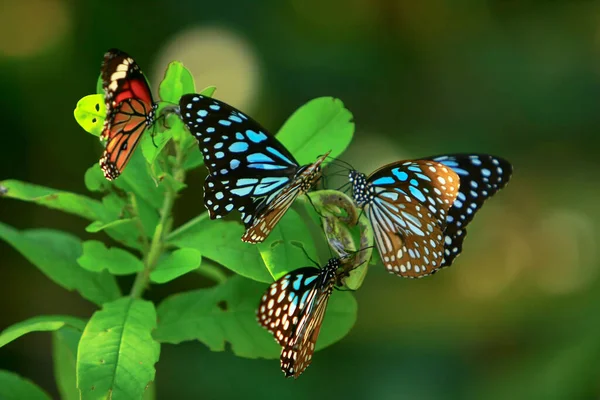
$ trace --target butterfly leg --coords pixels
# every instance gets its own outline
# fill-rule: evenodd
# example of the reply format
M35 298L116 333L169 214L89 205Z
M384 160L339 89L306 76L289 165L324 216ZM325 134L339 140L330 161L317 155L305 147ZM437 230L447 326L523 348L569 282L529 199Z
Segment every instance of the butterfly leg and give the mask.
M308 193L305 193L306 197L308 198L309 202L315 211L321 218L325 218L325 217L317 208L313 202L311 198Z

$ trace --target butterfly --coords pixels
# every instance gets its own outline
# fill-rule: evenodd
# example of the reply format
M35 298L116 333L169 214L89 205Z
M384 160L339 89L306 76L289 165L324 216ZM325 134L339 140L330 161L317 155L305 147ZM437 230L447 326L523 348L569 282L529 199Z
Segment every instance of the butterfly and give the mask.
M455 258L461 253L463 240L466 235L466 227L473 219L475 214L482 206L485 201L506 186L512 175L513 167L508 161L502 158L486 154L451 154L435 156L430 159L451 168L459 175L460 181L459 192L446 217L446 226L444 232L444 260L441 267L451 266Z
M102 85L105 93L106 117L101 135L102 139L107 141L104 153L99 163L107 180L114 180L121 174L139 142L144 131L154 123L157 106L153 100L150 88L141 70L135 61L126 53L116 49L112 49L105 53L101 71Z
M211 219L222 218L235 209L239 211L246 230L241 240L251 243L263 242L297 197L309 191L316 183L321 175L321 165L329 153L320 156L314 163L300 166L288 150L272 135L253 119L226 103L198 94L188 94L181 97L179 104L179 115L190 132L197 140L209 172L204 184L204 202Z
M432 274L441 268L449 266L460 253L466 232L465 228L486 199L506 185L512 172L512 166L507 161L497 157L480 154L467 155L455 154L393 163L380 168L368 177L354 170L350 171L349 178L353 186L353 197L358 206L364 210L373 227L375 240L383 262L389 272L405 277L417 278Z
M338 272L342 264L342 260L338 258L331 258L323 268L305 267L294 270L271 284L261 299L257 312L257 319L259 323L273 334L278 344L282 346L280 360L281 368L286 377L292 377L297 378L310 364L326 310L327 304L335 285L341 284L340 279L345 275Z

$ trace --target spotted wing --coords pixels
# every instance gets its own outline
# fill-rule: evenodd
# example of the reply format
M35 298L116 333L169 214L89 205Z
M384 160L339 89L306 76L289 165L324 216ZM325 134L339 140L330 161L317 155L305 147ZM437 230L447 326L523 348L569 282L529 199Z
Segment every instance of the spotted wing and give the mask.
M246 207L242 206L242 219L245 223L246 231L242 238L243 241L250 243L259 243L265 240L276 225L298 196L307 192L316 182L320 176L320 166L329 153L319 157L316 162L301 169L301 170L288 185L274 195L268 198L262 203L262 207L254 211L254 214L247 214Z
M495 156L484 154L452 154L431 157L432 160L442 163L456 172L460 179L460 188L457 197L449 211L446 219L444 254L444 260L441 267L446 267L452 265L453 261L461 253L463 240L466 235L466 227L472 220L476 213L482 206L485 201L496 193L508 183L512 174L513 166L506 160Z
M384 264L389 272L405 277L417 278L430 274L442 264L444 246L443 235L447 213L456 198L459 188L459 177L451 168L430 160L415 160L390 164L373 173L367 180L373 197L365 207L365 211L373 227L377 246Z
M241 212L243 222L248 226L253 218L279 195L288 185L292 185L300 167L294 158L284 146L258 123L238 110L218 100L196 94L183 95L179 104L181 118L190 132L197 140L210 175L205 184L205 204L212 219L223 217L235 209Z
M115 180L124 169L137 145L143 133L154 121L154 114L156 107L153 102L151 91L143 74L136 62L127 54L119 50L111 49L105 54L101 72L107 113L102 132L101 138L107 141L105 151L99 163L107 180Z
M281 368L287 376L298 377L309 364L312 356L329 295L332 291L324 290L322 270L311 267L304 267L292 271L275 282L268 288L262 298L257 311L257 318L260 324L272 333L278 343L282 346L281 360Z

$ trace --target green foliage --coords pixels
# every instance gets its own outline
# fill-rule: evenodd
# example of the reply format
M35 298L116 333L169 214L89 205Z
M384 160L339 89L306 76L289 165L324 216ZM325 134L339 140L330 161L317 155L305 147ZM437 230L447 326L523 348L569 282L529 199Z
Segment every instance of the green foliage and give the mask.
M272 277L273 280L277 280L292 269L312 264L306 258L304 251L314 260L316 259L316 249L309 230L300 215L294 210L290 208L265 241L256 245L259 251L264 263ZM304 258L304 262L298 265L293 265Z
M83 243L83 255L76 260L80 266L92 272L99 272L107 269L112 275L126 275L135 273L143 270L144 266L143 262L130 253L122 249L116 248L107 248L102 242L91 240Z
M52 398L40 388L30 381L19 376L18 375L8 371L0 370L0 398L4 400L20 400L24 399L31 400L49 400Z
M17 250L54 282L68 290L76 290L85 298L99 305L105 302L113 300L121 296L115 278L106 272L96 273L84 270L78 264L76 260L82 253L82 241L68 233L45 229L19 231L0 222L0 237Z
M157 265L150 275L150 281L157 283L166 283L200 267L202 255L197 249L185 248L187 249L180 249L165 255L157 264Z
M105 304L101 310L94 313L86 326L79 342L77 358L77 386L81 393L81 399L126 399L141 398L148 384L154 380L155 370L154 365L159 359L160 345L152 339L151 332L156 326L156 314L153 303L127 297Z
M48 331L56 331L66 326L70 326L79 330L83 330L85 323L79 319L69 316L37 316L10 326L0 333L0 348L11 342L19 337L31 332Z
M78 216L89 222L86 231L98 237L84 241L68 233L45 229L19 231L0 222L0 238L11 245L54 282L68 290L74 290L100 307L86 323L74 317L56 316L35 317L12 326L0 334L0 347L31 331L52 331L54 367L58 389L63 399L130 398L154 398L154 368L160 353L160 344L198 340L214 351L224 351L228 342L235 355L252 358L276 358L281 350L269 333L256 323L256 309L262 295L270 283L292 270L312 264L308 257L319 260L315 239L320 240L324 237L312 233L322 222L329 243L341 243L340 257L373 241L367 229L344 213L352 213L353 206L339 192L323 191L311 195L323 213L323 220L310 208L308 222L294 209L288 211L265 242L257 245L241 242L244 227L237 221L210 220L206 212L199 208L197 217L174 229L172 215L176 200L186 186L202 183L185 181L186 173L204 164L195 140L172 111L182 95L197 91L191 73L179 62L171 62L159 87L160 99L157 122L142 137L140 147L133 154L121 176L113 182L107 182L96 161L84 174L85 187L93 194L88 196L12 180L0 181L2 197L34 203ZM342 153L351 140L354 128L351 114L338 99L326 97L316 99L299 108L282 127L278 137L302 163L313 162L317 156L329 151L334 158ZM316 349L330 345L346 335L356 320L356 302L350 292L335 292L331 298ZM193 271L216 283L208 288L172 295L162 302L155 313L154 304L140 299L150 284L164 284ZM102 94L85 96L77 104L74 114L78 123L93 136L100 136L106 111ZM0 397L26 398L20 394L31 394L31 398L48 398L39 389L19 377L0 373ZM117 284L117 276L136 274L127 297L123 297ZM358 288L367 269L365 265L353 270L347 282L349 288ZM206 96L213 96L216 87L210 86L200 92ZM105 244L105 235L114 240L110 247ZM237 275L229 278L223 267Z
M212 288L183 293L172 296L163 301L158 308L159 325L153 336L159 341L175 344L191 340L199 340L213 351L224 351L226 342L231 344L232 351L239 356L251 358L275 358L279 356L280 348L269 333L256 323L256 309L262 295L268 286L236 275L225 283ZM320 334L316 349L321 349L333 343L346 335L355 322L357 306L353 296L347 292L337 292L332 295L327 309L326 320Z
M62 400L78 400L80 398L76 383L76 372L77 350L83 328L78 330L66 326L53 332L52 337L53 357L55 378L60 395Z
M210 220L207 213L203 213L200 217L193 220L172 233L168 238L168 243L181 248L193 248L200 251L204 257L214 261L242 276L261 282L272 282L273 280L262 260L257 246L242 242L240 238L244 232L244 228L238 223L230 221Z
M341 100L330 97L322 97L313 100L299 108L285 123L277 135L278 139L288 148L300 163L311 163L327 151L331 151L330 157L338 157L349 145L354 133L354 126L352 114L345 108Z

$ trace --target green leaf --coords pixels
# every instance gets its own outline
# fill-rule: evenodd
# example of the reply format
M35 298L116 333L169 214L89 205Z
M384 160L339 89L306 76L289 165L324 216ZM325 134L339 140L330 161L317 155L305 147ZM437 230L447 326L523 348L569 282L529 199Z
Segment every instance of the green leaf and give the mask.
M252 281L235 275L225 283L208 289L202 289L175 295L164 300L158 307L158 327L154 335L158 341L175 344L190 340L199 340L213 351L224 351L226 342L230 342L233 353L239 356L251 358L275 358L279 356L280 350L272 335L260 326L256 320L256 307L268 285ZM321 349L332 344L346 335L354 324L356 317L356 303L350 292L335 292L330 300L316 349Z
M211 98L213 97L216 90L216 86L210 86L206 87L200 91L200 94L204 96L211 97ZM189 91L188 93L190 93Z
M76 368L77 350L83 327L80 331L69 327L64 327L52 333L54 375L61 400L79 400L79 392L76 385Z
M147 386L155 377L155 364L159 359L160 345L151 337L151 332L156 326L156 313L151 302L126 297L104 305L102 310L95 312L86 326L79 342L77 364L77 385L81 393L81 399L138 399L142 397Z
M6 192L3 196L9 198L31 202L51 208L79 216L89 220L101 220L108 216L102 205L99 201L80 195L44 187L15 180L7 180L0 183L5 188Z
M353 200L344 193L334 190L319 190L310 193L313 204L320 210L323 231L331 248L336 252L338 257L345 259L345 265L349 270L349 275L344 281L345 286L352 290L357 290L362 284L368 270L368 262L373 252L373 235L368 218L357 209ZM309 211L313 211L311 206Z
M188 248L177 250L167 255L161 259L154 270L150 273L150 280L156 283L166 283L198 268L201 263L201 253L195 249Z
M116 220L106 223L99 221L95 221L87 226L85 229L88 232L92 233L96 233L109 228L116 227L123 224L134 224L136 219L128 218L126 219L120 219Z
M0 370L0 399L5 400L21 400L25 399L30 400L50 400L51 398L48 394L28 379L23 378L16 374L10 371Z
M144 270L144 263L131 253L119 248L107 248L102 242L91 240L83 243L83 255L77 259L78 264L87 270L94 272L99 272L107 269L112 275L126 275L135 273Z
M301 164L312 163L321 155L331 150L330 157L338 157L349 145L353 136L354 130L353 116L344 106L341 100L330 97L321 97L310 101L298 109L284 124L277 135L279 139Z
M302 246L313 260L317 258L317 252L309 230L300 215L294 209L289 209L264 242L256 245L267 268L274 280L276 280L290 271L305 266L312 264L302 249Z
M102 74L99 74L96 85L96 93L99 94L104 94L103 85Z
M219 220L209 220L207 212L189 222L172 233L168 238L168 243L181 248L193 248L200 251L203 257L212 260L241 275L262 282L272 282L272 279L261 258L256 246L240 241L245 229L239 223L235 222Z
M158 210L162 205L165 189L154 180L150 174L149 167L141 152L135 151L131 157L127 167L118 179L114 181L115 186L127 192L133 192L138 199L142 199L148 203L152 208Z
M181 96L187 93L195 93L195 85L193 77L190 71L179 61L173 61L168 66L163 79L159 86L159 94L162 101L167 103L166 107L173 105L177 105ZM167 121L171 127L170 132L175 141L179 142L186 135L185 130L181 121L176 115L170 114L174 116ZM163 115L162 111L164 107L160 107L156 115Z
M82 253L82 245L79 239L69 234L63 232L45 229L19 231L0 222L0 237L13 247L38 268L49 278L57 284L69 290L76 290L85 298L99 305L118 298L120 294L115 278L106 272L100 273L95 273L84 270L78 265L76 260Z
M172 137L172 133L170 130L158 131L158 129L162 129L161 122L157 122L149 129L143 135L141 139L140 146L145 159L151 165L155 164L156 159Z
M98 163L94 163L86 172L84 176L84 182L88 190L94 192L99 192L107 190L110 186L110 182L106 180L100 167Z
M167 67L163 81L159 84L159 95L162 101L178 104L181 96L188 93L195 93L195 85L193 76L189 70L179 61L173 61Z
M51 315L46 316L37 316L15 324L7 328L0 333L0 347L1 347L28 333L46 331L55 331L67 325L73 327L82 331L86 324L81 320L77 318L69 316Z
M181 141L180 145L183 149L187 149L186 158L191 157L190 153L200 155L200 152L198 148L196 139L188 130L184 125L180 118L177 118L178 123L177 127L181 127L179 132L180 136L177 136L174 134L176 141ZM212 97L216 89L217 88L213 86L209 86L201 91L200 94L204 96ZM193 92L186 92L188 93L194 93ZM177 103L179 100L177 98ZM185 92L182 94L186 94Z
M197 168L204 165L204 160L202 155L196 146L192 148L187 152L186 158L182 166L184 170L189 171Z
M157 214L155 210L145 202L141 201L142 205L138 204L138 208L143 208L149 215L143 214L149 219L142 224L144 230L143 234L140 230L135 220L131 221L131 208L126 199L120 193L112 192L102 198L102 203L105 208L108 217L101 221L97 221L86 228L91 230L98 229L102 229L111 237L126 246L139 250L143 249L144 236L150 237L154 226L150 227L151 222L157 221ZM136 198L134 194L130 193L130 199ZM130 221L126 224L119 221ZM151 219L152 214L156 217Z
M87 132L95 136L100 136L106 115L106 108L103 94L95 94L86 96L79 100L74 111L74 116L79 125Z

